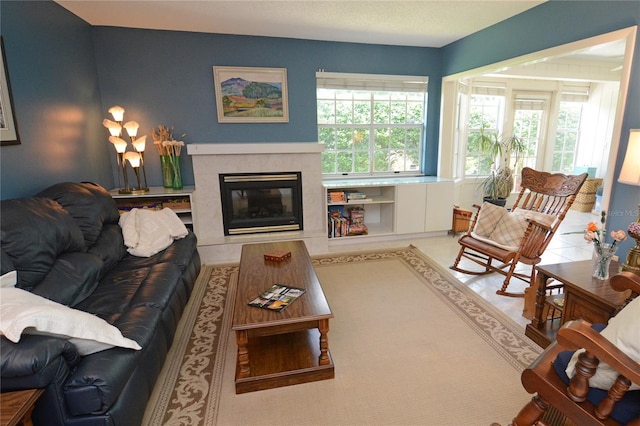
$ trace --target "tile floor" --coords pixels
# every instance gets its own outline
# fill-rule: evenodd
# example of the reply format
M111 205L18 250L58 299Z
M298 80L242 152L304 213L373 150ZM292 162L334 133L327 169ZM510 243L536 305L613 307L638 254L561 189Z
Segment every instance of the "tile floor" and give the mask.
M518 323L524 327L530 321L522 316L524 298L500 296L495 293L501 286L504 279L502 275L496 273L485 276L466 275L449 269L458 253L459 247L457 243L458 236L445 236L397 241L399 240L382 242L360 243L333 246L329 249L333 252L407 246L410 243L418 248L457 278ZM582 232L589 221L599 221L599 216L588 212L586 213L570 210L543 255L541 264L551 264L591 259L592 247L583 238ZM527 284L517 279L512 279L508 290L515 292L522 292ZM467 261L472 265L469 269L475 268L479 266Z

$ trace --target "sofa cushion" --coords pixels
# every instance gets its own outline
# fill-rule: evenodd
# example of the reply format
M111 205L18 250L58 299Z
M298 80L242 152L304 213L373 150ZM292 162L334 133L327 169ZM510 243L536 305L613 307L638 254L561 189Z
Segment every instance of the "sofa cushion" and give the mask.
M123 336L119 329L109 324L97 316L59 304L24 290L15 288L2 288L0 292L1 299L0 330L11 342L18 343L23 333L54 336L68 339L77 347L79 355L87 355L116 346L132 349L141 350L140 345L134 341Z
M80 252L71 252L61 254L56 260L52 268L44 278L31 292L48 299L69 306L73 306L83 300L92 293L98 284L99 274L103 267L103 262L93 254Z
M16 268L13 264L13 262L9 256L4 250L0 248L0 274L4 275L5 274L9 272L15 271Z
M10 258L18 273L18 280L17 287L31 291L49 272L59 255L66 252L73 252L84 251L85 247L82 232L71 216L56 202L50 199L33 197L21 199L5 200L0 203L1 229L1 242L2 248Z
M101 273L100 278L108 271L121 261L123 257L127 254L122 235L121 229L118 224L105 224L95 243L88 248L87 252L92 254L101 259L104 265Z
M105 223L117 223L119 219L119 214L116 203L110 195L105 189L98 185L90 183L82 183L64 182L52 186L40 192L35 196L49 198L55 200L73 217L82 231L87 249L95 243Z
M77 308L97 315L111 323L115 323L122 314L136 307L144 306L156 308L162 311L166 308L180 281L181 271L177 265L170 263L161 263L149 267L123 268L120 264L113 269L103 278L98 286L90 296L76 306Z

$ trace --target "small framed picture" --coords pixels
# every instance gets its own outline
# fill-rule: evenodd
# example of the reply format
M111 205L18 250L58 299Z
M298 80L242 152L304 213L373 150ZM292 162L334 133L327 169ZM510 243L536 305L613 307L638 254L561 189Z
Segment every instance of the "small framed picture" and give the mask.
M287 83L287 73L285 68L226 67L213 66L213 70L218 122L223 123L256 123L289 122Z
M12 96L8 72L4 45L2 36L0 39L0 45L2 65L0 67L0 143L2 146L9 145L18 145L20 142Z

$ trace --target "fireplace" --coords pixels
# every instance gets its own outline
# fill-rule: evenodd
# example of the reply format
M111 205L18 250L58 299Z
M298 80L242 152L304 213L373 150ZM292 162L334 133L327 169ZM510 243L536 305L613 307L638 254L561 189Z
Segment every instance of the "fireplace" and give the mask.
M302 198L302 189L301 172L283 172L281 173L259 173L223 174L219 175L224 232L225 236L234 235L281 231L303 231Z

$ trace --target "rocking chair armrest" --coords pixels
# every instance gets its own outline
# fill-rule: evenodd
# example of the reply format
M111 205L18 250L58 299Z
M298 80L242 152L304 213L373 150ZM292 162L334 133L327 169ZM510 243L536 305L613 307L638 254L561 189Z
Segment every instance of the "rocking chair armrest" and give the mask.
M472 207L476 209L476 211L473 215L469 225L469 227L465 235L470 235L472 231L475 227L480 212L481 206L477 204L473 204Z
M550 236L553 234L554 230L549 226L532 219L527 219L528 225L520 245L519 252L527 257L531 257L532 258L541 255L549 241Z
M580 319L566 323L559 331L557 337L558 344L570 350L576 350L583 347L587 352L594 356L599 360L608 364L620 374L635 383L640 383L640 364L634 360L605 338L598 332L592 328L590 323L584 320Z
M631 299L639 294L640 294L640 276L628 271L624 271L611 277L610 282L611 287L615 290L622 292L630 289L632 294Z

